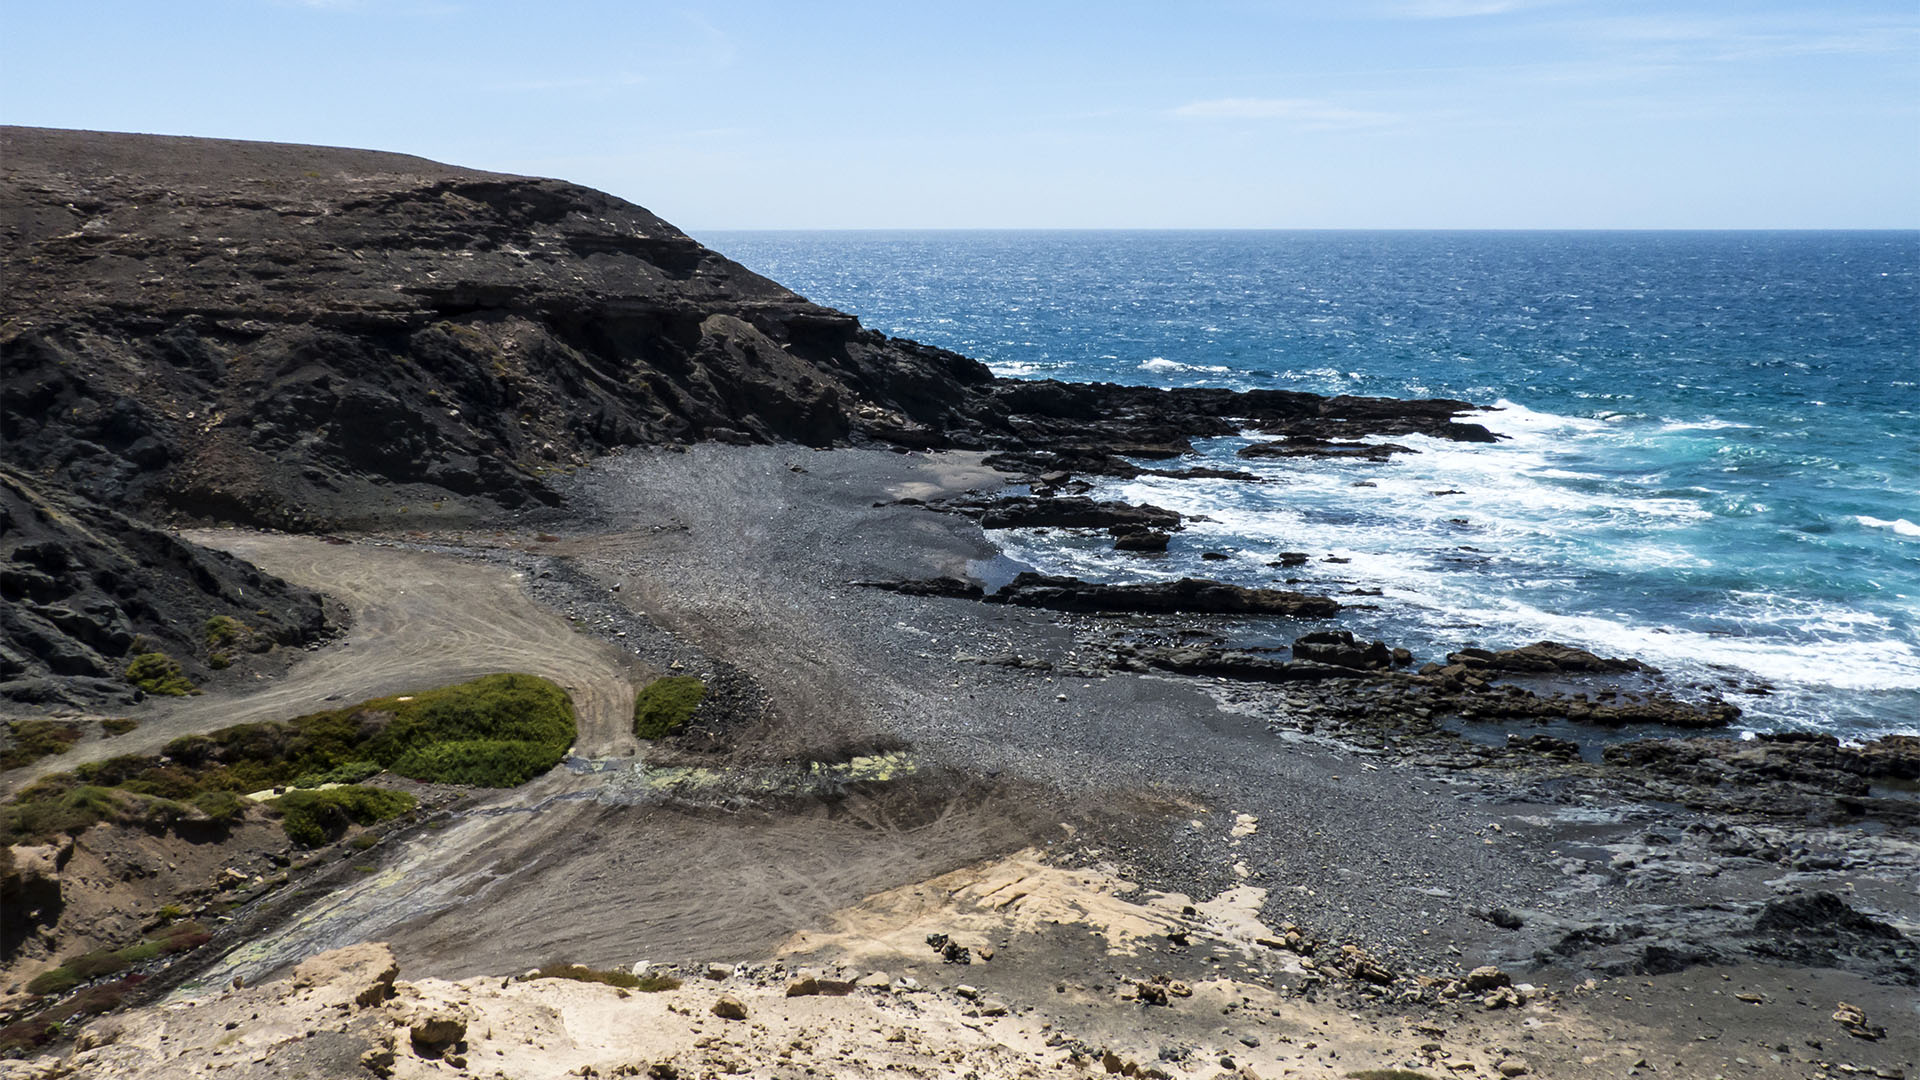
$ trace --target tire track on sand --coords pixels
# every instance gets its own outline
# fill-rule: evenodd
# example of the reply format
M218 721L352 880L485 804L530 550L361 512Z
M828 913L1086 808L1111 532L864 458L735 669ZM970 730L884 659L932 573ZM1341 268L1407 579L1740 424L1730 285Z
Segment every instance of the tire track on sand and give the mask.
M635 662L610 644L574 631L570 623L527 596L519 573L492 563L366 543L336 544L315 538L228 530L196 530L182 534L190 541L234 554L279 577L333 596L350 610L353 622L345 638L297 662L282 676L255 687L211 689L202 696L156 702L133 714L142 726L127 735L80 745L68 754L44 760L20 780L112 755L154 752L174 738L247 722L284 719L375 697L430 688L496 672L515 671L544 676L566 688L574 700L578 730L574 753L586 757L631 756L639 749L631 731Z

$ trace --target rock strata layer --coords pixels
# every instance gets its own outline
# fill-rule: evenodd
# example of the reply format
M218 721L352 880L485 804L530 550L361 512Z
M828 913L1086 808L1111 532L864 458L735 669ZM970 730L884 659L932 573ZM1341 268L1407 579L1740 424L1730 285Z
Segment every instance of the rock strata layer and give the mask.
M143 693L123 677L135 655L160 651L173 660L189 682L197 683L253 654L312 642L332 630L319 595L277 579L231 556L202 548L70 493L45 489L10 468L0 468L0 639L0 698L47 705L131 703Z
M7 127L1 130L0 224L10 256L0 331L0 373L9 385L0 416L10 462L113 507L306 530L557 503L545 477L618 447L708 441L1000 449L1009 464L1123 474L1140 469L1127 458L1180 458L1195 437L1230 434L1247 426L1309 440L1418 432L1449 439L1491 440L1485 428L1456 420L1472 406L1456 401L1405 402L1272 391L1181 390L1003 380L961 355L876 333L717 254L637 205L562 181L479 172L394 154L317 147Z

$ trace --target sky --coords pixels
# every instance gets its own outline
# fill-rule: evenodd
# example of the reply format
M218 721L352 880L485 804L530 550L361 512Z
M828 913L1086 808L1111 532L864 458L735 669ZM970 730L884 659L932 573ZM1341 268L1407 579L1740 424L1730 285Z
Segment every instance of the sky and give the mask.
M341 145L405 152L477 168L562 177L631 199L690 231L764 228L1920 228L1920 4L1914 1L1370 0L1108 3L887 2L491 3L474 0L258 0L92 3L85 0L0 0L0 122Z

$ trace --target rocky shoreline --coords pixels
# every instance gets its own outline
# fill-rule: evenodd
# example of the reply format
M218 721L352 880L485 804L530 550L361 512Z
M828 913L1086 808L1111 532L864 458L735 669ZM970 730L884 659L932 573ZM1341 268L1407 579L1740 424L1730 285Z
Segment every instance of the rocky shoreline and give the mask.
M442 1075L493 1066L581 1075L803 1074L818 1067L1184 1077L1403 1068L1434 1075L1580 1076L1834 1070L1904 1076L1920 935L1920 739L1724 734L1739 709L1639 664L1552 642L1428 657L1328 626L1340 598L1193 578L1139 584L998 571L995 529L1065 528L1130 551L1163 551L1182 514L1090 498L1090 477L1251 475L1183 461L1195 438L1255 432L1249 458L1410 453L1393 436L1494 442L1469 403L1006 381L964 357L874 333L714 254L640 208L576 186L356 151L5 128L0 210L15 260L0 343L4 588L0 673L10 794L54 770L164 751L173 738L512 669L543 673L571 694L580 729L570 757L521 789L420 786L418 811L298 860L257 814L91 825L55 843L2 849L8 1020L79 1025L28 1033L51 1050L5 1076L180 1074ZM642 746L633 728L635 691L662 677L700 679L705 695L681 727ZM54 994L26 991L28 979L84 948L123 966ZM559 1035L546 1008L587 1024L654 1024L657 1046ZM149 651L173 665L149 690L128 680ZM179 534L148 521L286 529ZM140 1009L87 1022L107 989ZM556 964L620 978L510 977ZM161 1048L156 1033L178 1022L208 1034Z

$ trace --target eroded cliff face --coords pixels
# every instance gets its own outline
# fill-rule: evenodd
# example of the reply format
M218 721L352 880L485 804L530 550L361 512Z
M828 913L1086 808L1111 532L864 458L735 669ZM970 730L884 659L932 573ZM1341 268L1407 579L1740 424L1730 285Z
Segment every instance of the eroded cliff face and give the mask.
M1135 458L1179 458L1196 438L1253 428L1281 438L1258 446L1284 455L1404 452L1404 446L1354 443L1363 434L1493 439L1482 426L1455 421L1465 402L1338 398L1279 391L1180 390L1002 380L968 357L876 333L716 254L641 207L572 183L464 170L398 154L282 144L0 127L0 228L7 258L0 321L0 436L17 506L0 557L17 564L8 601L39 605L0 627L0 695L46 702L111 699L133 634L164 642L198 677L212 657L193 629L234 604L183 568L207 561L192 553L131 559L110 585L42 582L43 538L27 535L27 502L63 502L73 512L33 527L61 532L81 515L124 514L129 538L141 520L256 525L300 531L488 522L560 502L547 478L619 447L703 441L994 449L1007 469L1136 475ZM310 602L272 608L274 641L307 641L320 632ZM101 590L161 597L144 608L93 596ZM82 564L98 553L78 534L58 540Z
M108 505L188 517L308 529L369 522L463 497L509 508L555 502L541 475L619 446L703 440L840 444L861 433L954 427L991 374L965 357L880 336L719 256L640 207L570 183L467 171L401 155L278 144L4 128L0 215L9 254L0 361L7 387L0 423L10 462Z
M216 671L248 669L261 654L314 642L334 630L318 594L286 583L227 554L203 548L66 491L43 485L10 467L0 466L0 700L46 706L131 704L143 695L123 674L138 654L160 652L170 658L189 682L200 684Z

